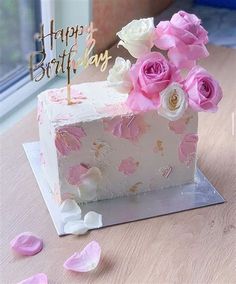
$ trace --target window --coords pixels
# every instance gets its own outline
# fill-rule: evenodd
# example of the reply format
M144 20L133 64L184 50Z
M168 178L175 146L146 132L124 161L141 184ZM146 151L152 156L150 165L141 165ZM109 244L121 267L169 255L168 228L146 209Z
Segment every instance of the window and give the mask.
M2 1L1 4L0 29L0 63L0 100L7 96L6 90L20 81L24 83L22 79L27 77L28 73L28 54L37 49L36 44L33 39L34 34L38 31L41 20L41 15L40 0L29 1L27 0L10 0L6 1Z
M40 24L44 22L47 29L50 21L48 20L54 17L54 0L9 0L5 1L0 1L0 119L3 120L18 106L35 92L48 82L45 80L39 84L33 84L30 79L28 65L29 67L29 54L40 49L39 45L34 39L34 34L39 32Z
M29 98L34 98L38 92L43 90L49 82L49 79L45 77L39 83L31 82L28 69L29 65L29 53L42 49L39 42L34 41L34 34L40 32L40 24L43 23L45 31L49 32L50 28L50 20L54 19L56 24L56 28L70 26L78 24L87 25L90 21L90 0L4 0L0 2L0 122L8 119L14 112L21 105ZM49 38L45 42L46 53L48 61L56 57L58 50L60 50L60 46L57 46L55 50L50 50L50 43ZM52 76L50 79L53 84L60 79L56 80L51 80L56 78Z

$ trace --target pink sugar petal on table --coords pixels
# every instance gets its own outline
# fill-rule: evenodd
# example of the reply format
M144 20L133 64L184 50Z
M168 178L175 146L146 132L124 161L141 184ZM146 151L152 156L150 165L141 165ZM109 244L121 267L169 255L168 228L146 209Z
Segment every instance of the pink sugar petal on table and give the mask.
M16 236L10 243L11 248L16 252L22 255L29 256L35 255L41 251L43 247L43 243L42 239L41 239L32 233L30 232L25 232Z
M18 284L47 284L48 282L48 280L46 274L42 273L38 273L40 274L33 275L32 277L26 279L19 282Z
M101 252L101 248L99 244L95 241L91 241L80 253L75 253L69 258L65 261L64 266L65 269L78 272L87 272L92 270L96 268L100 260Z

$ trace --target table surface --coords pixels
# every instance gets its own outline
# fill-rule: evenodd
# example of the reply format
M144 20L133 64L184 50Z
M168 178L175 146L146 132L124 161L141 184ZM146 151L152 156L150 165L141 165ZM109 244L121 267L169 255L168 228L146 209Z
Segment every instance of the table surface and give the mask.
M36 118L36 110L29 114L1 137L1 247L0 251L1 257L1 283L15 283L41 271L48 275L49 283L117 283L236 283L236 193L235 189L236 181L236 135L232 131L232 112L236 113L236 50L221 47L209 46L210 56L200 64L206 68L220 81L224 92L224 97L220 104L218 112L214 114L206 113L199 113L199 127L198 166L228 202L223 204L179 213L92 231L82 236L76 236L58 237L22 147L22 143L38 140L38 128ZM102 258L98 268L94 272L81 274L72 273L65 270L62 266L65 260L76 251L80 251L90 240L97 240L102 248ZM21 257L13 254L9 246L10 240L23 231L32 231L43 238L45 246L42 252L32 257ZM102 73L93 66L81 74L77 82L105 79L107 73ZM111 52L114 57L121 53L128 54L121 48L117 49L113 48Z

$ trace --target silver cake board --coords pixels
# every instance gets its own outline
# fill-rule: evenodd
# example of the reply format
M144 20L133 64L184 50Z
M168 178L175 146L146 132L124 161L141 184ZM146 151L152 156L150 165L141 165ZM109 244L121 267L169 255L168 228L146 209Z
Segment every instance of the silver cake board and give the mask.
M197 169L194 183L160 190L143 193L126 197L117 198L110 200L106 200L88 203L80 206L84 216L89 211L93 211L102 214L103 226L104 227L135 221L169 214L183 211L222 203L226 201L224 199L216 190L199 169ZM25 152L38 184L40 190L49 212L59 237L64 235L63 224L60 219L59 206L53 198L50 188L44 177L40 164L40 157L39 142L24 143L23 145Z

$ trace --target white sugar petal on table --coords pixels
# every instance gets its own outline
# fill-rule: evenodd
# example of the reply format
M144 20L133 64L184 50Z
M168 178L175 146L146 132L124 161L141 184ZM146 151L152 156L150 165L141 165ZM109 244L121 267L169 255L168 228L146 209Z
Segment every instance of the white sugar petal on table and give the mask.
M18 283L16 284L47 284L48 282L47 275L43 273L39 273L39 274L34 275L31 277L21 281Z
M64 223L71 220L80 220L81 218L81 210L79 206L74 200L70 199L66 199L60 206L60 208L61 218Z
M64 226L64 233L67 234L71 234L80 235L85 234L88 230L89 229L86 225L83 220L70 220L72 221L68 221Z
M87 213L84 217L84 221L86 225L89 229L93 229L102 227L102 215L97 213L93 211L91 211Z
M22 255L29 256L35 255L41 251L43 247L43 243L42 239L41 239L32 233L30 232L25 232L16 236L10 243L11 248L16 252Z
M96 268L99 262L101 254L101 248L99 244L95 241L91 241L80 253L75 253L69 258L65 261L64 266L65 269L78 272L87 272L92 270Z

